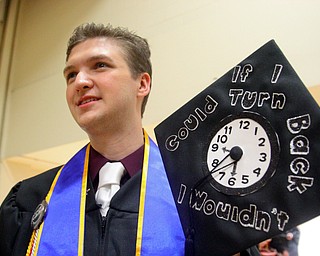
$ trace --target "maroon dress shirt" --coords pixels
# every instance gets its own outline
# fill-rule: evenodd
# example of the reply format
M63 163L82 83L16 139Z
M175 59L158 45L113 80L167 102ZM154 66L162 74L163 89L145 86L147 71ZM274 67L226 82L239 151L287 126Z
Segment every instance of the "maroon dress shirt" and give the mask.
M137 173L142 169L144 152L144 145L129 155L122 159L115 161L120 161L124 166L126 170L124 175L121 180L121 185L122 185L129 179ZM90 148L89 163L89 175L93 183L93 185L96 191L99 181L99 177L98 173L102 166L108 162L114 162L115 160L105 158L105 157L98 152L92 147Z

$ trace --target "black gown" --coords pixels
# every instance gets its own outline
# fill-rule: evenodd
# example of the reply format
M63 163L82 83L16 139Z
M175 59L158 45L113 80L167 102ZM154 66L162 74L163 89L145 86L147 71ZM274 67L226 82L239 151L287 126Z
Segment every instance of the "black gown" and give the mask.
M98 255L123 256L135 255L135 249L140 189L141 171L125 183L112 199L110 203L110 207L105 222L103 221L98 207L95 202L95 194L92 184L89 178L86 203L85 228L84 256ZM14 186L2 204L0 211L0 256L24 256L26 252L32 232L31 223L32 216L36 207L46 196L53 180L59 168L56 168L21 182Z
M135 254L140 189L141 177L141 170L126 182L114 196L110 203L110 208L104 223L98 207L95 202L95 194L91 180L89 177L86 202L84 256L102 255L115 256L134 256ZM32 232L31 223L32 216L37 206L46 196L53 180L60 167L58 167L31 178L24 180L13 187L3 202L0 209L0 256L25 256ZM243 256L259 256L258 251L254 247L240 253Z

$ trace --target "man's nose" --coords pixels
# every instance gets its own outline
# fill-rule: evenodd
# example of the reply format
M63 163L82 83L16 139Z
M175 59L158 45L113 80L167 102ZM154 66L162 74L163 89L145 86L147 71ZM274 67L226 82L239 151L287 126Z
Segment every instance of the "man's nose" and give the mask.
M76 80L76 85L78 90L88 89L92 87L93 86L93 82L89 75L87 73L83 72L79 72L77 75Z

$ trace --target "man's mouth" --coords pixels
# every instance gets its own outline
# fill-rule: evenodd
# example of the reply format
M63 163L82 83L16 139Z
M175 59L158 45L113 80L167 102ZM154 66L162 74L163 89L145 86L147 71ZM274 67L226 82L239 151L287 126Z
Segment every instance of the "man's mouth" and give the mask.
M97 101L100 99L91 97L89 98L83 99L79 101L78 106L79 106L89 103L90 102Z

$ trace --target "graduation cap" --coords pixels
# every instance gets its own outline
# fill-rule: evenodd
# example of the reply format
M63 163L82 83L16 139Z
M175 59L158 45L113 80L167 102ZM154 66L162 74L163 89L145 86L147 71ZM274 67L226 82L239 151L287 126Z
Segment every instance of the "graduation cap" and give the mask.
M315 217L320 214L320 160L320 114L319 107L306 88L275 42L271 40L248 57L180 108L155 128L155 133L186 238L187 244L193 251L193 255L213 255L222 256L231 255L285 231Z

